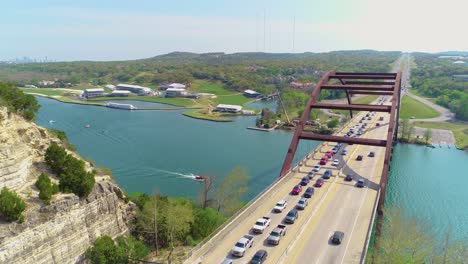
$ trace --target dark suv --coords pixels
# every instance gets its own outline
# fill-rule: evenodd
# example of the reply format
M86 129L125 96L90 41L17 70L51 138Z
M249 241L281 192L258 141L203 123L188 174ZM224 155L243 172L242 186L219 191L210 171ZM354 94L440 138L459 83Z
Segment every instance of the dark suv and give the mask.
M335 231L335 232L332 237L331 241L332 243L337 245L341 244L344 236L344 233L340 231Z
M314 194L314 188L312 187L308 187L305 192L303 196L306 198L311 198Z
M363 155L358 155L356 159L356 160L360 161L363 160Z
M265 263L265 261L268 255L267 251L263 250L260 250L256 252L252 259L249 263L254 264L260 264Z

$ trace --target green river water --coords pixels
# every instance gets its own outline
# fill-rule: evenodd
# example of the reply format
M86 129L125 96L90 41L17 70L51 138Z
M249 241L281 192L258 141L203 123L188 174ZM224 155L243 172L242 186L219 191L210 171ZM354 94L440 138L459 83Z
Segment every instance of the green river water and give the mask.
M180 110L168 111L129 111L91 106L61 103L57 101L38 97L41 107L36 121L41 126L63 130L82 156L91 159L98 165L110 168L117 183L128 192L145 192L150 193L156 190L163 194L196 198L202 184L191 179L191 174L202 175L214 175L219 183L235 166L245 167L250 175L249 190L246 199L252 198L275 180L278 175L293 133L283 131L261 132L245 129L255 124L255 117L237 117L235 122L219 123L198 120L182 116ZM468 238L468 153L446 147L433 149L419 146L407 145L398 145L394 153L387 195L387 205L395 205L411 216L415 216L431 224L435 235L440 237L449 228L457 239ZM305 142L299 146L296 162L317 146L318 142ZM131 102L140 108L149 107L167 107L169 106L142 102ZM249 106L257 108L267 107L275 108L275 102L265 103L257 102Z

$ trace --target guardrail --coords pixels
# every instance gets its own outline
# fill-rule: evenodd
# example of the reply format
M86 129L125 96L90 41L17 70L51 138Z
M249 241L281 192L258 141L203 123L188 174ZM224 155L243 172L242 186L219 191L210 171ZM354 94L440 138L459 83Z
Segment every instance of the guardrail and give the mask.
M365 244L363 249L363 253L361 256L360 264L365 264L366 259L371 237L375 219L376 214L378 205L378 201L380 197L380 189L377 193L376 199L375 199L373 211L371 219L369 223L369 226L368 231L366 237Z

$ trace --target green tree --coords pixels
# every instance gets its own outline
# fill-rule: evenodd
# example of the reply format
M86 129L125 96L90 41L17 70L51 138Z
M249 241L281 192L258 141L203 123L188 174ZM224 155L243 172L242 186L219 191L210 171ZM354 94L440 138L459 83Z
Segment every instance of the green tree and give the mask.
M339 120L335 118L327 122L327 127L331 129L332 129L338 126L339 122Z
M196 239L203 239L209 235L226 220L221 214L212 208L208 208L204 209L200 208L194 208L194 221L191 232L193 237Z
M217 190L215 196L216 206L217 212L222 211L227 217L235 213L242 205L241 199L248 189L248 183L249 177L244 168L240 167L235 167L223 180Z
M145 258L150 252L150 250L143 242L136 239L135 237L131 236L121 236L116 239L117 244L119 248L123 249L123 250L131 261L133 260L137 260Z
M426 144L428 144L429 141L432 137L432 129L428 128L430 129L426 129L424 132L423 136Z
M17 220L24 221L24 217L22 213L26 208L26 204L16 192L12 191L5 187L0 191L0 214L1 214L11 221Z
M43 173L42 172L35 184L36 187L40 190L39 197L45 204L49 205L52 195L57 193L58 191L58 185L51 182L49 176Z
M111 237L107 236L103 236L96 239L92 247L86 251L86 257L90 260L92 264L126 264L130 262L123 247L118 247L114 242Z
M65 163L67 159L67 155L68 155L65 149L57 144L58 143L53 142L47 149L45 155L45 160L47 164L51 169L52 171L58 175L59 175L64 172L65 167Z

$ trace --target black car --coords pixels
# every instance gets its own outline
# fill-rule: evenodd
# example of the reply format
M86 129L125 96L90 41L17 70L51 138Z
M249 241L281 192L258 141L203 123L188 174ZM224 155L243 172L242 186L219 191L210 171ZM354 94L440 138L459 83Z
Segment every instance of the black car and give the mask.
M291 209L293 210L289 211L284 220L285 223L293 224L298 217L298 211L295 209Z
M300 184L300 185L304 186L308 184L310 181L308 176L304 176L301 181Z
M263 250L258 250L253 257L250 262L252 264L260 264L265 263L265 259L266 260L268 255L267 251Z
M364 179L359 179L356 186L360 188L363 188L365 186L365 182Z
M332 175L332 171L330 170L326 170L324 174L323 173L323 178L326 179L330 179L331 175Z
M332 243L337 245L341 244L344 236L344 233L340 231L335 231L335 232L332 237L331 241Z
M362 155L358 155L356 159L358 161L359 161L363 160L363 156Z
M314 188L312 187L308 187L305 192L303 196L307 198L311 198L314 194Z
M345 181L352 181L353 179L353 174L347 174L345 178Z
M370 152L368 156L371 157L375 157L375 152Z

